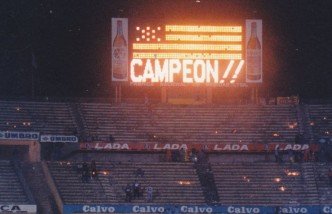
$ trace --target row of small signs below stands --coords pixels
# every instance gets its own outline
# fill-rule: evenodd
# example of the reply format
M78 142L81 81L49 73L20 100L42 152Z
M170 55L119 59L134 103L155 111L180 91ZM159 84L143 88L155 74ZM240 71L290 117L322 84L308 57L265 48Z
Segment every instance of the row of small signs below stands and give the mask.
M82 205L63 205L63 214L82 213L197 213L204 213L211 214L215 213L234 214L276 214L274 213L283 214L325 214L332 213L332 205L308 205L304 206L300 205L280 206L277 207L273 206L252 206L230 205L215 205L213 206L205 205L143 205L145 204L119 205L103 204L93 205L84 204ZM20 213L37 214L37 205L26 205L4 204L0 204L0 213Z
M300 144L278 143L269 143L267 144L246 142L236 143L226 143L222 142L216 143L171 143L149 142L129 142L125 143L121 142L117 143L104 141L94 141L92 142L80 142L80 149L83 150L115 151L154 151L154 152L170 150L182 150L180 149L189 150L194 149L199 150L203 150L207 152L261 152L274 151L277 147L281 150L288 150L301 151L306 150L319 151L319 145L315 144ZM37 132L22 132L0 131L0 140L27 141L32 141L61 143L78 143L79 141L77 136L71 135L41 135Z
M80 149L83 150L112 151L143 151L158 152L170 150L182 150L182 149L190 151L193 149L196 149L196 151L202 150L206 152L271 152L277 148L281 151L293 150L294 151L302 151L306 150L317 151L319 150L319 144L301 144L279 143L269 143L267 144L246 142L236 143L225 143L221 142L217 143L171 143L149 142L143 142L139 143L135 142L122 143L122 142L117 143L107 142L88 142L86 143L80 143Z
M30 141L49 142L57 142L72 143L76 143L78 142L78 138L77 136L69 135L40 135L40 133L38 132L22 132L4 131L0 131L0 140L15 140Z
M328 213L332 213L332 205L311 205L303 206L299 205L289 206L281 206L277 207L273 206L252 206L230 205L216 205L214 206L204 205L145 205L141 204L125 205L97 205L63 205L63 214L80 213L180 213L205 213L210 214L214 213L223 214L276 214L274 213L283 214L294 214L298 213L303 214L313 214Z

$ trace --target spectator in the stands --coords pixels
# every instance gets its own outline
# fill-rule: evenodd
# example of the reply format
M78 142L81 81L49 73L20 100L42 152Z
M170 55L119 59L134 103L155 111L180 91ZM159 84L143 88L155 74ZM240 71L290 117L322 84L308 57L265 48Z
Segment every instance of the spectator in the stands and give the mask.
M309 160L309 158L310 154L309 149L305 149L307 150L304 150L303 158L304 162L308 162Z
M127 185L124 189L126 196L125 201L127 202L131 202L132 196L132 188L130 184L127 184Z
M288 152L288 160L292 163L296 162L295 161L294 156L294 151L292 149L288 149L287 154Z
M302 162L303 160L303 152L301 151L296 151L294 152L295 154L295 162Z
M82 166L82 178L83 182L89 182L90 174L88 165L85 161Z
M109 141L112 143L114 143L115 140L112 134L110 134L109 137Z
M98 179L98 174L95 160L92 160L91 163L91 174L92 178L97 179Z
M191 151L190 156L190 160L194 163L196 163L198 160L197 156L197 152L195 148L194 147Z
M280 151L279 146L278 144L275 148L275 160L278 164L280 161Z
M269 147L268 143L265 143L264 147L265 155L265 160L267 163L270 159L269 158Z
M146 188L146 201L148 202L152 202L153 198L153 187L150 185L149 184Z
M172 150L172 161L174 162L178 162L180 158L179 157L180 155L179 150Z
M206 153L202 150L204 149L200 149L197 155L197 158L199 163L203 163L207 161Z
M184 162L185 160L185 149L183 148L181 148L179 152L179 158L180 162Z
M144 177L144 173L145 173L143 169L141 168L137 168L134 172L134 174L136 178L139 177Z
M76 171L78 174L82 174L82 171L83 167L82 163L78 163L76 166Z
M133 184L133 196L135 200L136 198L139 199L140 195L140 185L138 181L136 179L135 182Z
M312 150L310 150L309 155L309 159L312 161L316 161L316 153Z
M167 149L166 152L166 161L169 162L172 160L172 154L170 149Z

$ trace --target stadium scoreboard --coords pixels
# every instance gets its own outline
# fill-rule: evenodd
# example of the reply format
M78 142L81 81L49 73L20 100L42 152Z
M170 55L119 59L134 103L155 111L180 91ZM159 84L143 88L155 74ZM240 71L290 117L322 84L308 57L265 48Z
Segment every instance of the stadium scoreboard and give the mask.
M158 24L151 25L143 23L133 24L128 25L128 19L124 18L112 18L112 81L118 83L139 86L151 86L155 85L170 86L202 85L211 86L237 86L241 87L246 86L251 83L262 83L263 79L262 64L262 20L245 20L243 24L228 25L203 25L189 24L185 25L173 24Z

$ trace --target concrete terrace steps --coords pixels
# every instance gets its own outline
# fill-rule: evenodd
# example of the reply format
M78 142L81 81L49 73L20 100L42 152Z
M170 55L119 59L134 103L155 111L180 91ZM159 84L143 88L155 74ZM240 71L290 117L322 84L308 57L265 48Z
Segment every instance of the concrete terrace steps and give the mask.
M278 204L287 204L291 200L295 200L299 203L306 204L314 204L318 203L318 196L316 188L313 182L313 176L306 172L306 177L303 176L303 170L301 164L288 164L278 165L274 163L263 163L243 164L239 163L235 164L223 164L213 163L212 168L221 203L260 204L262 205L267 203ZM286 170L293 172L300 172L299 176L290 177L286 175ZM275 181L276 178L281 178L280 182ZM285 187L285 191L281 191L281 187ZM237 202L237 198L241 198L241 200Z
M317 190L319 194L319 200L321 204L331 204L332 202L332 187L329 182L328 173L329 169L332 168L332 164L330 163L311 163L311 167L313 168L315 175L315 181L317 186Z
M320 138L324 137L328 137L329 135L324 132L328 131L331 132L332 128L332 105L306 105L307 110L309 115L308 116L308 124L304 124L307 126L310 126L313 132L314 142L318 142ZM309 124L312 122L314 124Z
M192 164L170 163L154 163L148 164L126 163L122 163L113 169L115 174L115 180L118 180L117 185L120 190L129 183L133 183L137 179L138 179L142 186L145 187L149 184L158 192L154 202L167 203L189 203L187 202L203 203L204 201L201 188L197 177L193 168ZM145 172L144 178L136 178L135 179L134 172L138 167L143 169ZM181 186L177 183L182 180L191 182L191 186ZM135 202L141 203L145 203L145 193L144 191L142 199L136 199ZM122 198L124 198L124 192L122 192Z
M297 133L297 127L290 129L287 125L297 123L297 119L296 108L288 106L196 106L185 107L168 105L153 105L151 112L147 112L147 108L143 105L139 104L121 104L121 105L82 103L83 114L87 122L87 127L90 133L99 136L106 137L112 134L117 141L124 141L139 138L140 141L145 140L150 140L144 134L153 134L163 139L172 139L173 141L196 142L201 142L203 138L208 142L220 142L220 139L227 138L228 141L234 143L240 140L250 139L261 140L266 138L271 142L293 142L294 138ZM276 132L281 135L277 138L271 135ZM236 134L231 132L236 129ZM214 134L216 130L219 134Z
M15 203L28 204L29 200L25 193L22 185L13 167L9 161L0 161L0 193L1 191L0 198L0 203Z
M77 126L71 117L69 109L66 103L42 102L27 102L5 101L0 101L0 109L2 109L0 116L0 130L17 131L32 131L41 132L45 134L73 134L74 130L76 130Z
M65 203L84 203L88 201L92 203L98 203L102 201L104 202L110 200L105 194L102 186L99 181L95 180L91 180L90 183L82 183L80 175L75 171L75 166L64 164L60 162L54 162L52 163L48 163L49 168L56 185L59 191L61 197Z
M156 191L156 197L153 203L200 203L204 203L204 198L198 178L191 163L143 163L139 164L135 163L120 163L98 162L97 169L102 173L99 173L99 179L101 190L103 197L97 197L97 192L90 188L84 192L86 197L82 198L82 188L87 188L97 181L92 180L89 184L84 184L77 178L78 176L73 168L76 164L73 162L68 165L65 163L48 163L49 168L57 186L60 194L65 203L78 203L87 200L94 203L125 203L124 199L125 195L123 189L128 183L132 184L137 179L143 188L151 184ZM146 172L144 178L139 178L135 178L134 173L138 166ZM144 190L142 198L133 200L136 203L146 203ZM187 186L181 185L177 182L190 180L191 184ZM105 175L103 172L107 172Z

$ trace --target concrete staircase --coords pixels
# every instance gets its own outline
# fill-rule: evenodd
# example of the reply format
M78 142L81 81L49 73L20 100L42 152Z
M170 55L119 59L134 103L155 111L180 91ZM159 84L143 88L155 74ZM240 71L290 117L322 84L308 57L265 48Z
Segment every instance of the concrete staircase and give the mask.
M41 163L35 163L31 164L25 163L22 166L22 170L25 177L35 199L37 206L38 213L43 214L58 214L59 212L56 205L55 206L55 201L46 182L44 174L42 168Z

